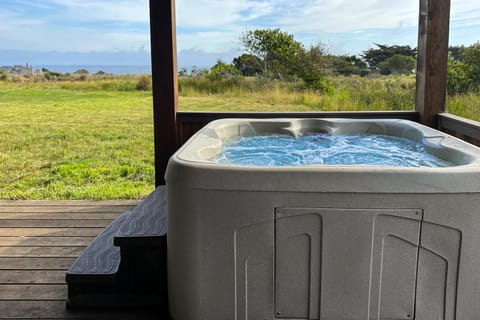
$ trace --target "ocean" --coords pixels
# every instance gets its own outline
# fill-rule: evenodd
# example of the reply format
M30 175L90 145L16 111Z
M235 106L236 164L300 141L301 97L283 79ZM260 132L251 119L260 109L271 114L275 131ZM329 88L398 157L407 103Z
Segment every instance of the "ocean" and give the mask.
M120 75L121 74L151 74L151 65L35 65L34 67L37 69L45 68L51 71L62 73L72 73L78 70L82 69L86 69L90 73L96 73L100 71L107 73Z

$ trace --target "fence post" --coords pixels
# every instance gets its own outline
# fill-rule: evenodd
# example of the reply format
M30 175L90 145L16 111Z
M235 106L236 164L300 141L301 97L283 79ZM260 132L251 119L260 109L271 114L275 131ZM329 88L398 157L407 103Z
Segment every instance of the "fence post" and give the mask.
M417 74L416 109L420 115L420 122L429 126L434 127L438 127L438 114L445 111L446 95L447 73L449 28L450 18L450 0L420 0L419 26L418 43Z
M175 11L175 0L150 0L150 24L151 46L152 80L153 106L154 130L155 156L155 182L156 186L165 184L164 176L169 158L176 151L177 145L176 114L178 107L177 61L176 54L176 34Z

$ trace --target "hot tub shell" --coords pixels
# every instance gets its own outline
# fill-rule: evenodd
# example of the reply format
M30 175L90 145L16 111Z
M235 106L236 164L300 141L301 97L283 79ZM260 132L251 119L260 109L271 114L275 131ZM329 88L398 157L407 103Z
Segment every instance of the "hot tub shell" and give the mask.
M404 120L300 119L226 119L210 123L189 140L170 160L166 174L168 225L168 275L170 312L173 320L278 319L477 319L480 312L480 214L480 150L460 140L416 123ZM270 167L256 167L220 164L210 161L225 142L243 136L274 134L296 135L313 132L336 134L367 133L384 134L407 138L423 144L432 153L456 165L444 168L417 168L346 165L325 165Z

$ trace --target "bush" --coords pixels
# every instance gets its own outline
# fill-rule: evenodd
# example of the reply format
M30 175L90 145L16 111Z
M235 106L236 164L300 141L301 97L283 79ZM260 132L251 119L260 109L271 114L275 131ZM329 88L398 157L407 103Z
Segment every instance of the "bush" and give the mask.
M470 80L470 90L477 92L480 91L480 43L478 42L470 46L466 47L460 49L460 53L462 61L466 66L466 70L468 77Z
M78 80L81 81L86 81L90 80L90 78L89 74L83 73L79 75Z
M208 75L209 71L208 69L202 68L198 68L198 67L194 65L191 69L190 73L190 77L199 78L203 77L207 75Z
M74 74L89 74L89 71L85 69L81 68L83 69L79 69L74 72Z
M403 55L399 54L395 54L377 65L380 70L380 74L384 75L395 74L406 74L404 75L412 74L415 68L416 64L416 59L410 56Z
M342 56L337 56L339 57L334 57L333 62L333 66L336 73L341 75L348 76L353 74L355 70L355 66L348 59L348 57Z
M222 61L223 60L218 60L216 64L212 67L207 75L208 79L213 80L228 79L237 78L242 75L240 71L234 66L231 64L227 64Z
M140 91L147 91L152 89L152 81L150 76L146 75L142 75L138 80L136 85L136 89Z
M447 93L450 95L467 93L471 89L472 82L469 76L469 71L467 65L461 61L456 61L452 59L454 58L449 57L448 71L447 78Z
M335 88L329 80L325 77L318 73L312 72L308 73L304 73L300 75L300 76L304 82L307 88L320 92L327 95L335 93Z
M447 93L451 95L456 94L461 94L469 92L480 92L480 43L476 43L468 47L460 46L456 55L451 52L450 53L448 64Z
M0 71L0 81L7 81L9 78L8 74L6 72Z
M242 55L233 59L233 65L245 76L258 76L263 74L262 64L263 66L264 64L262 60L256 56L249 54L242 54Z

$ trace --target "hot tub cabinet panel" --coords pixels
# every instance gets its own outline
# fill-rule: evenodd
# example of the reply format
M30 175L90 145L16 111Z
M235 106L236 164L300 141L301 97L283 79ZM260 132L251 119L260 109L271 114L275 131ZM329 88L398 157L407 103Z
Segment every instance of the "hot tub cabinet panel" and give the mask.
M478 149L441 133L401 120L386 120L383 124L355 120L348 126L344 120L311 121L304 125L292 119L297 128L310 128L323 124L317 130L328 130L343 126L372 129L394 127L393 132L407 132L409 137L422 140L422 135L433 137L438 142L437 151L458 165L446 168L407 168L340 166L327 166L260 168L220 165L208 161L208 156L223 141L233 134L250 134L242 127L265 128L272 132L287 127L288 120L257 121L237 120L213 122L201 131L171 158L167 173L168 240L168 267L170 312L174 320L275 319L363 320L378 319L478 319L480 294L480 211L480 174ZM430 178L422 182L416 173ZM352 173L350 185L346 172ZM442 177L429 177L438 174Z
M320 319L320 315L326 319L352 319L356 318L369 319L371 315L379 315L381 319L410 319L414 312L414 302L420 232L421 210L353 209L325 209L319 208L285 209L276 209L275 250L275 264L274 268L275 280L275 315L280 318L295 319Z

